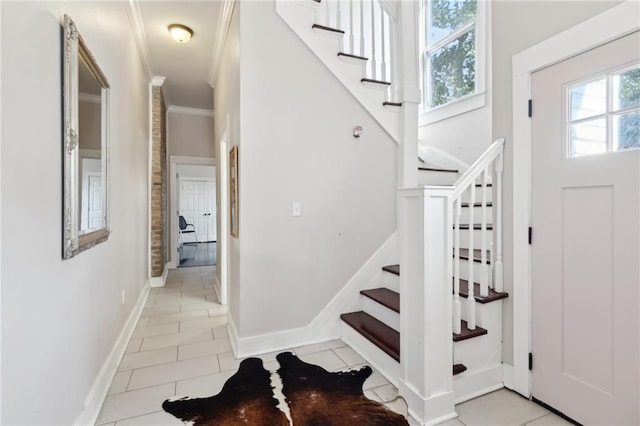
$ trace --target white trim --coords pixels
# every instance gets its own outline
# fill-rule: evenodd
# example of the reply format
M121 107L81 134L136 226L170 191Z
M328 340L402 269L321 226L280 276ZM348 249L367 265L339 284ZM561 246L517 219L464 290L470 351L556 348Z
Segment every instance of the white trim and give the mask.
M502 364L500 364L478 371L466 371L454 377L453 384L455 399L455 404L459 404L502 388L504 387L504 370Z
M167 278L170 265L170 263L166 263L163 269L163 274L159 277L150 277L149 279L149 283L150 287L155 288L160 287L164 287Z
M167 113L172 113L187 114L201 116L214 117L214 111L209 109L204 109L187 107L172 105L167 108Z
M215 82L221 64L227 37L235 7L236 0L223 0L223 2L217 25L217 30L214 47L209 69L208 80L209 85L213 88L215 86Z
M220 225L219 234L217 235L218 241L218 257L217 262L220 281L220 296L219 300L222 305L228 305L228 299L229 288L228 279L228 260L229 256L228 247L229 235L228 190L228 156L227 151L230 129L230 118L227 113L226 122L226 127L223 133L219 144L220 148L219 174L220 178L218 183L220 204L218 207L218 217Z
M465 113L484 107L486 104L487 92L483 92L481 93L474 93L452 101L441 106L422 112L419 117L419 125L420 127L456 116Z
M146 303L149 294L150 284L151 283L147 282L140 295L109 355L105 361L92 386L84 402L83 410L75 420L74 425L92 425L96 422L105 399L107 395L121 359L125 352L136 325L140 317Z
M319 343L339 338L340 336L340 329L339 324L333 325L313 327L305 327L246 337L239 337L235 324L230 319L228 328L234 354L236 358L242 358L250 356L290 349L294 347Z
M488 81L491 77L489 56L490 52L491 20L491 1L481 0L477 2L476 18L473 24L469 23L455 31L447 37L434 44L427 50L426 42L426 21L425 16L427 8L423 6L420 18L421 22L425 23L422 27L420 41L420 78L421 86L424 90L422 103L420 109L419 126L423 126L481 108L487 105L487 93ZM424 89L425 85L424 77L425 61L427 54L441 48L453 39L468 31L470 26L474 28L476 36L475 45L476 49L476 78L474 92L465 96L434 108L425 108L428 93Z
M525 396L531 396L531 380L528 368L528 354L530 350L531 322L530 305L530 253L527 235L527 230L530 225L531 183L531 121L527 115L527 102L531 95L531 75L535 71L549 66L640 29L640 3L634 0L627 1L534 46L514 56L512 65L513 103L513 205L513 322L513 353L514 361L511 388Z
M151 79L153 75L152 69L150 63L150 52L144 28L144 25L138 1L136 0L123 0L138 51L144 70L148 78Z
M166 77L160 76L155 76L151 79L151 83L149 83L153 86L163 86L164 83L166 79Z
M179 263L176 255L178 247L178 222L174 219L177 215L178 206L177 193L178 195L177 183L177 177L176 179L178 165L182 164L187 165L197 165L216 166L214 158L206 157L198 157L171 155L169 158L169 172L168 176L169 186L169 196L170 200L168 212L171 224L170 229L169 246L170 256L167 264L169 268L174 269L178 267ZM198 178L197 179L203 180L206 178ZM220 210L216 207L216 211Z
M0 330L2 330L2 266L2 244L0 243ZM2 210L2 196L0 196L0 242L2 241ZM2 375L2 333L0 333L0 377L4 377ZM2 128L1 121L2 123L2 102L0 102L0 143L3 134L1 130ZM0 419L2 419L2 390L0 385ZM0 149L0 187L1 189L2 177L1 169L2 149ZM2 34L1 28L2 24L2 7L0 4L0 34ZM1 64L2 60L0 54L0 83L2 80L2 68ZM1 92L2 83L0 86L0 99L2 99ZM1 142L0 146L2 146Z
M513 384L514 382L514 377L513 366L506 364L502 364L503 372L503 377L504 387L512 390L514 386Z
M85 93L79 93L77 98L81 101L99 104L103 103L102 102L102 96L98 95L94 95Z
M381 269L381 265L392 264L398 262L398 241L397 232L394 232L347 282L337 293L329 303L318 314L310 323L310 327L318 327L333 324L340 324L340 313L349 312L359 309L361 301L360 290L370 288L370 283L380 283L383 279L383 273Z

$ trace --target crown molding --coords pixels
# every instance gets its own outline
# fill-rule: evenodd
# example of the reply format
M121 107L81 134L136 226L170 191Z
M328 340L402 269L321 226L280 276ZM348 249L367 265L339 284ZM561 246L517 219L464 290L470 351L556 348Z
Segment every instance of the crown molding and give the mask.
M171 105L167 108L167 113L174 113L194 115L201 116L214 117L214 110L195 108Z
M213 89L215 82L220 66L232 17L236 2L236 0L224 0L218 20L216 38L209 71L208 82Z
M153 76L150 59L150 53L138 0L123 0L133 34L141 61L146 74L150 80Z

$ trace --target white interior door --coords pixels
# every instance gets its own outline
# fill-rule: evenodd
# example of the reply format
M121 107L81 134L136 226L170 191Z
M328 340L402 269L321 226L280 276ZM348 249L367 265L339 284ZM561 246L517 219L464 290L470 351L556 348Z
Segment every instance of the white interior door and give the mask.
M215 240L215 209L211 209L215 204L215 195L212 191L213 182L204 180L194 180L182 179L180 186L180 205L179 210L181 215L184 216L187 222L194 225L197 232L198 241L202 242ZM211 219L213 216L213 224Z
M640 335L639 318L640 252L640 151L624 149L629 144L639 145L637 133L640 128L640 67L636 73L632 68L640 62L640 36L635 33L532 74L531 89L533 101L531 190L533 239L531 249L532 395L582 424L615 425L639 425ZM623 134L621 126L624 121L635 133ZM622 80L631 93L622 94ZM629 98L629 102L620 102L621 96Z

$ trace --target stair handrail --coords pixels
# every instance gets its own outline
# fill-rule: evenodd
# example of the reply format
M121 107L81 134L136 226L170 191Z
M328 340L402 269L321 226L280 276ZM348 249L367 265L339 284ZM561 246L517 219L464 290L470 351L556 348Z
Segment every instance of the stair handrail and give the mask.
M504 138L499 138L493 142L491 146L482 154L460 178L453 184L454 188L453 196L456 198L460 196L473 182L475 182L482 172L499 156L503 153L504 145Z
M502 185L504 138L495 141L454 184L452 198L453 228L449 230L454 245L452 276L454 289L453 302L453 330L456 335L462 332L462 302L460 296L461 274L461 219L463 203L463 195L468 192L468 211L467 272L467 329L476 330L476 303L475 299L476 265L478 261L480 298L488 296L491 288L498 293L503 291L502 218ZM492 228L488 223L488 190L495 183L495 199L491 205L493 213ZM474 219L476 207L480 208L481 219L479 223ZM479 229L481 242L476 246L474 232ZM476 198L477 186L480 192L479 203ZM475 253L479 252L479 259Z

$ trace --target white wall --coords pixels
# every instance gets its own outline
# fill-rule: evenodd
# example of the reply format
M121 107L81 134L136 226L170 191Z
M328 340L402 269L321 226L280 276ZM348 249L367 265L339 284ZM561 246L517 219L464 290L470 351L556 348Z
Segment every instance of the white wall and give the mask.
M388 238L396 228L396 174L397 146L277 15L272 2L239 2L241 57L240 93L242 117L239 147L240 237L232 246L232 263L241 255L242 263L231 270L231 313L241 338L307 326L364 263ZM302 217L291 217L293 201L302 203ZM365 128L360 139L353 138L352 130L357 124Z
M513 226L512 208L513 192L512 138L513 132L512 113L512 72L511 63L513 55L524 50L549 37L565 30L620 3L620 1L556 1L552 2L536 1L497 1L492 4L493 76L493 132L494 138L504 137L506 141L505 148L504 193L504 273L505 291L510 292L513 284L513 267L512 250ZM513 339L512 320L512 298L505 300L504 308L503 359L506 363L513 363L512 346Z
M224 132L228 131L228 150L234 145L239 144L241 134L240 121L240 9L236 1L222 57L220 68L217 75L214 88L215 150L218 166L222 160L228 157L228 152L221 152L220 142ZM229 236L218 235L218 257L217 279L221 280L221 268L220 263L223 259L221 245L223 238L227 238L229 242L229 250L230 254L229 265L230 272L238 281L240 260L238 255L240 246L239 241ZM219 232L221 228L221 218L227 214L228 206L223 206L220 199L221 195L221 185L223 181L221 177L221 167L216 167L216 202L219 213L216 218ZM228 289L229 311L232 318L239 318L239 292L236 285Z
M1 260L2 264L2 424L72 424L83 410L83 403L147 280L147 235L148 89L124 7L123 2L2 2L2 188L1 192L2 218ZM64 12L70 14L111 84L110 168L111 190L110 204L111 234L108 241L69 260L62 261L62 221L61 178L62 174L61 49L61 19ZM127 303L121 305L120 296L124 289Z
M168 149L169 155L175 155L197 157L206 157L215 158L214 141L214 117L202 114L205 110L198 110L194 113L182 112L187 109L180 109L176 110L169 107L169 111L167 115Z

